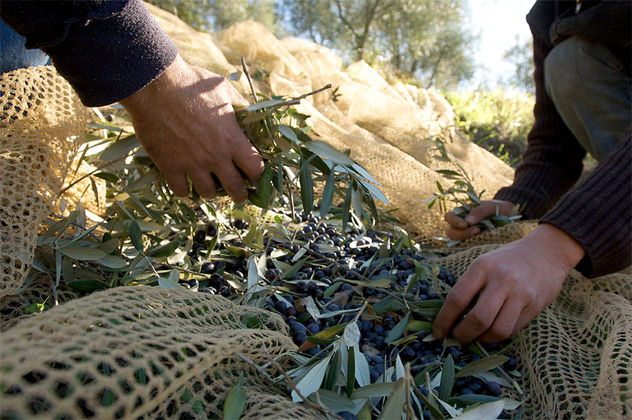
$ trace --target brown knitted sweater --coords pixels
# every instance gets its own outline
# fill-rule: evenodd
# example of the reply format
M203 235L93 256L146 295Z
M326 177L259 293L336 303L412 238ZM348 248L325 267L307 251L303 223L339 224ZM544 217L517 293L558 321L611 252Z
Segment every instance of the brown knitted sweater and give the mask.
M595 28L609 28L609 31L597 31L602 41L611 43L624 62L630 62L630 1L591 2L597 4L585 12L590 18L568 15L568 7L575 7L575 2L538 1L527 17L533 35L535 72L536 98L534 110L535 122L528 136L528 146L521 163L516 170L513 185L500 189L495 198L521 204L525 218L534 219L557 226L576 240L585 250L586 256L577 267L585 276L594 277L618 271L630 265L632 261L632 130L628 130L608 157L603 160L584 183L572 188L582 171L582 162L585 152L565 125L544 89L543 61L554 45L550 39L550 34L559 42L563 37L578 34L594 38Z

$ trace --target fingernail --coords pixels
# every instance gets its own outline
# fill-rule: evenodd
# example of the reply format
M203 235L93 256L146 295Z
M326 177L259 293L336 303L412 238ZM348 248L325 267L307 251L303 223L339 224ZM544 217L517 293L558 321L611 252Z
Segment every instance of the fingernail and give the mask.
M465 220L470 224L471 224L475 223L475 218L473 216L469 215L468 215Z

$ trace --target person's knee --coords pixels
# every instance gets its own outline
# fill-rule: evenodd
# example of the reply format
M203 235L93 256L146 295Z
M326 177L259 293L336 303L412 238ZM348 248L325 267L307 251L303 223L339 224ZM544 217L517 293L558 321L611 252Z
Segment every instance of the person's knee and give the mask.
M568 98L576 90L578 85L582 83L582 78L579 72L581 66L581 62L586 59L585 51L589 47L590 42L577 36L574 36L563 41L552 49L547 56L544 62L544 78L546 91L553 99L558 98Z

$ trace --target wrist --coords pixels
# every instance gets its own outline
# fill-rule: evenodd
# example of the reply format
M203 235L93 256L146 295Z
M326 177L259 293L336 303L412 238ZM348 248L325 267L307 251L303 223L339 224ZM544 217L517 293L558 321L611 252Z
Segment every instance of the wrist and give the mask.
M132 108L141 108L147 104L147 98L153 97L156 98L158 93L165 93L170 90L170 88L176 85L176 81L181 71L182 64L185 64L180 55L177 55L171 64L155 79L133 94L119 101L128 111Z
M551 257L556 259L562 263L567 272L576 267L586 253L580 243L567 233L561 229L551 224L545 223L541 223L526 237L537 241L536 246L542 247L541 249L546 251Z

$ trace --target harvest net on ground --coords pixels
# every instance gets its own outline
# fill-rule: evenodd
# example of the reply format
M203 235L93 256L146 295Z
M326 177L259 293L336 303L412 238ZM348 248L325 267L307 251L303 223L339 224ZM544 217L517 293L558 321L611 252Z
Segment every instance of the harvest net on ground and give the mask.
M60 191L64 191L64 208L79 202L90 214L101 215L105 206L104 186L96 180L81 179L94 168L75 169L80 140L84 136L87 114L68 84L50 68L35 68L4 74L1 84L2 119L0 123L0 309L2 320L0 339L0 404L3 416L23 418L194 418L219 417L230 390L242 383L247 398L243 418L318 418L325 414L312 406L294 403L287 389L258 368L275 359L287 372L293 365L288 353L297 350L282 317L271 312L231 302L221 297L174 288L120 287L85 295L63 287L51 288L56 273L28 275L43 222L53 212L62 214ZM445 138L450 153L468 172L477 189L492 192L512 181L512 170L493 155L456 135L451 108L437 93L401 83L390 84L363 61L343 68L342 60L325 47L295 39L278 40L260 25L247 21L213 36L196 32L166 12L150 8L164 29L173 37L185 59L228 77L239 70L238 63L243 56L261 76L255 80L258 90L268 95L297 96L331 83L337 94L323 93L301 101L297 109L306 115L316 137L340 150L351 150L351 157L377 179L402 225L422 244L443 233L442 213L423 204L444 178L434 170L449 168L449 164L432 159L435 136ZM518 357L522 376L514 378L522 394L506 389L506 396L523 399L522 412L524 418L624 418L632 413L632 278L628 271L590 280L572 271L557 299L514 339L509 350ZM525 235L535 224L523 222L485 233L456 247L439 250L434 261L458 278L477 256ZM58 307L32 315L26 309L49 299L61 303ZM246 95L247 85L243 76L236 83Z

